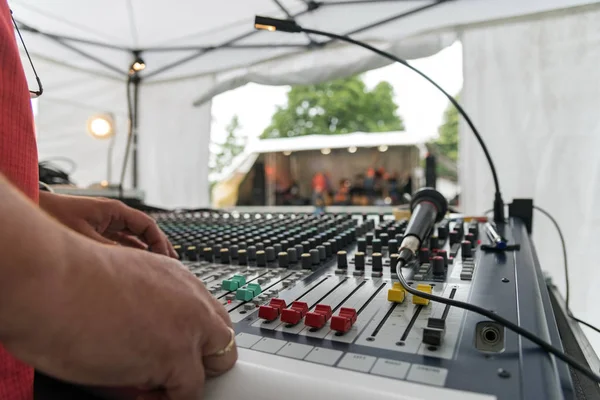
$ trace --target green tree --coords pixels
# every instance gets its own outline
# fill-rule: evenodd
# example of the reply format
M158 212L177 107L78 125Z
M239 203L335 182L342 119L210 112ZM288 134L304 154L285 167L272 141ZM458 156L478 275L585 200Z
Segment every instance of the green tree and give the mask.
M287 105L278 107L272 118L271 123L262 134L260 138L273 138L302 136L314 134L341 134L359 131L368 132L379 132L404 130L404 126L401 118L397 114L398 107L393 100L394 94L392 86L387 82L381 82L372 89L368 89L360 76L354 76L314 85L293 86L287 94Z
M459 115L457 109L450 102L444 113L442 125L438 128L439 136L434 142L441 153L456 162L458 159L458 141ZM456 95L455 99L459 101L460 95Z
M234 158L238 155L243 152L246 144L246 137L239 137L238 132L241 128L238 116L234 115L229 123L226 127L227 136L224 143L220 144L215 144L219 150L212 153L213 158L211 161L211 172L220 173L224 167L230 165Z

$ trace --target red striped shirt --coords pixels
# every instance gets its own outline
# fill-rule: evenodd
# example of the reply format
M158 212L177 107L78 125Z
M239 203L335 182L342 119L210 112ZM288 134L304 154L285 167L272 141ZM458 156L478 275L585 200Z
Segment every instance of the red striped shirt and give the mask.
M23 69L8 5L6 0L0 0L0 172L34 202L38 202L38 180L37 149L34 130L34 122L27 81ZM0 344L0 399L15 400L33 400L33 369L14 358Z

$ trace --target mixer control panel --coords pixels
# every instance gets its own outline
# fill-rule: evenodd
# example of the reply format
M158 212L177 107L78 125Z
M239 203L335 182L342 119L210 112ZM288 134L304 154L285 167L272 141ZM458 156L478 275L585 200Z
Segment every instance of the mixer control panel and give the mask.
M423 385L512 399L524 398L525 387L536 384L518 379L524 373L523 368L548 368L545 354L529 355L525 364L517 352L527 347L510 332L492 322L461 309L430 301L407 293L395 277L399 250L408 221L394 219L392 215L379 215L264 213L160 213L153 215L171 240L184 263L226 308L235 326L237 347L286 359ZM514 299L523 288L516 284L519 264L534 264L530 254L507 255L487 254L480 249L483 225L477 221L455 217L442 220L423 242L415 260L401 270L409 284L420 291L495 308L514 320L546 311L543 304L517 304ZM517 222L502 231L511 240L528 240ZM522 273L521 284L532 284L538 277L534 268L529 266L530 274ZM539 391L556 390L567 393L569 388L557 382L555 387L540 385ZM559 367L558 374L569 374Z

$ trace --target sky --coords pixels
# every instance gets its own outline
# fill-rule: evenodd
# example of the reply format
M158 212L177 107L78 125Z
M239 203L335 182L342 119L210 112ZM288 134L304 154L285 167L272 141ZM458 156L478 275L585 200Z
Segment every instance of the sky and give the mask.
M425 138L435 136L448 103L447 99L429 83L412 71L398 64L393 64L388 66L365 73L364 79L368 87L372 87L382 81L388 81L394 87L395 100L399 107L398 112L404 120L407 131L417 132ZM269 124L277 106L285 104L288 86L266 86L254 84L249 84L243 87L224 93L214 98L212 105L213 120L211 133L213 142L222 143L226 136L225 128L235 114L238 115L241 127L238 135L250 138L258 137ZM411 61L412 65L423 71L448 92L453 95L457 94L462 87L462 45L457 42L431 57Z

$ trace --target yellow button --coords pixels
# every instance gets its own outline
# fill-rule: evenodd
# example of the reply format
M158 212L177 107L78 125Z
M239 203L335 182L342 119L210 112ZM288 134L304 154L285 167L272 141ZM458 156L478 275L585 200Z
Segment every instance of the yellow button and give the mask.
M417 296L413 296L413 304L418 305L428 305L430 301L427 299ZM419 291L431 294L432 292L432 287L428 284L418 284L416 289Z
M404 289L399 282L394 282L392 288L388 290L388 301L397 303L401 303L404 301L405 297L405 291Z

